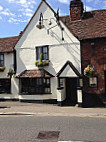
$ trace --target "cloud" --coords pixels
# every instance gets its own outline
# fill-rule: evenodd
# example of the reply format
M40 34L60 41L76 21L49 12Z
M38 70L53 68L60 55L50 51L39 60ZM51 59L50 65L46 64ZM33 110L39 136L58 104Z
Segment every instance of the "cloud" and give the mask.
M9 16L13 16L14 18L15 14L11 12L7 7L5 10L4 8L4 10L0 12L1 15Z
M14 2L14 0L6 0L10 3Z
M94 10L92 7L88 6L86 6L86 11L90 11Z
M26 7L26 8L30 7L33 8L33 5L36 4L35 0L7 0L7 2L12 3L14 3L20 5L22 7Z
M37 0L5 0L11 5L15 4L16 8L17 6L16 13L17 13L14 17L12 14L14 13L10 13L7 11L3 11L2 14L4 14L6 17L6 15L10 16L8 20L9 23L19 24L20 23L28 22L31 17L33 14L34 10L33 10L35 6L36 2L35 1Z
M57 0L61 3L69 4L70 0Z
M2 8L4 7L0 6L0 11L4 9Z
M87 2L92 2L94 0L87 0Z
M106 1L104 1L103 4L103 9L106 9Z
M11 17L8 21L9 23L13 23L16 24L28 22L29 19L25 20L21 19L16 19Z
M22 15L29 17L31 17L33 14L33 10L29 8L22 8L24 9L20 9L18 10L22 12Z
M0 15L0 20L2 20L2 17Z

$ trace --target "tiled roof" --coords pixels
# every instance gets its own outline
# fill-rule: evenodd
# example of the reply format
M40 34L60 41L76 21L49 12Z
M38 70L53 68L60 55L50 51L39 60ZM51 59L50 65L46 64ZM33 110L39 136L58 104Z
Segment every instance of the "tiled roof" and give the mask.
M73 34L74 35L80 40L85 39L97 38L106 37L106 9L104 10L97 10L89 12L84 13L84 15L82 19L81 20L71 21L70 18L69 14L68 16L65 16L61 17L61 19L63 22L67 27Z
M43 69L39 70L26 70L22 72L22 73L17 76L17 78L39 78L41 77L50 78L54 76L45 70Z
M0 52L12 52L14 49L14 47L18 40L20 36L14 36L14 37L0 38Z

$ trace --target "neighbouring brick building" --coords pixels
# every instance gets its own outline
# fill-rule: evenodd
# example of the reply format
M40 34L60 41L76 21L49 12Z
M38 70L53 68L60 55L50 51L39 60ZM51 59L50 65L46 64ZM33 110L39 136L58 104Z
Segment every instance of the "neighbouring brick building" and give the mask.
M82 4L81 0L72 0L70 4L70 14L71 15L62 17L62 20L70 31L80 40L81 50L81 62L83 78L83 91L88 93L89 94L96 94L100 95L100 99L102 93L105 99L106 95L106 9L101 10L97 10L88 12L83 12L83 2ZM85 66L86 68L88 64L90 64L94 66L96 74L95 76L97 79L97 85L95 86L90 86L88 77L84 76L84 72Z

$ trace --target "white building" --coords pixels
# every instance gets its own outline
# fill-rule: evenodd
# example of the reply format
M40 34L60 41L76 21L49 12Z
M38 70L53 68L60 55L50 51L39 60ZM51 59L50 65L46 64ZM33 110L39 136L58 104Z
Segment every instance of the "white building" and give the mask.
M78 94L77 88L79 80L81 76L81 63L80 44L79 40L72 34L61 20L58 20L58 16L45 0L42 1L28 24L23 31L19 37L13 37L5 39L0 39L3 44L3 40L9 43L6 47L2 49L0 45L0 65L1 67L5 66L5 70L2 72L0 72L0 99L18 99L21 101L57 101L60 105L62 101L63 102L74 105L77 103L77 92ZM7 77L6 73L9 68L14 68L16 72L15 76L12 77L11 81ZM10 43L11 49L7 47ZM7 83L10 85L5 86L3 85ZM5 48L9 49L6 52ZM12 44L11 39L13 42Z

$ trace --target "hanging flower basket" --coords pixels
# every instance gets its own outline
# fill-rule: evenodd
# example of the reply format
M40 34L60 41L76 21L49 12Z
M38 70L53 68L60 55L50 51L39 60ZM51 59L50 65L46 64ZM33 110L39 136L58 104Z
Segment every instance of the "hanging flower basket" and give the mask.
M12 77L15 73L15 71L11 68L10 68L7 73L7 77L13 78Z
M0 67L0 72L3 72L5 69L5 67Z
M92 65L88 65L84 70L84 75L88 77L93 77L94 75L94 67Z

